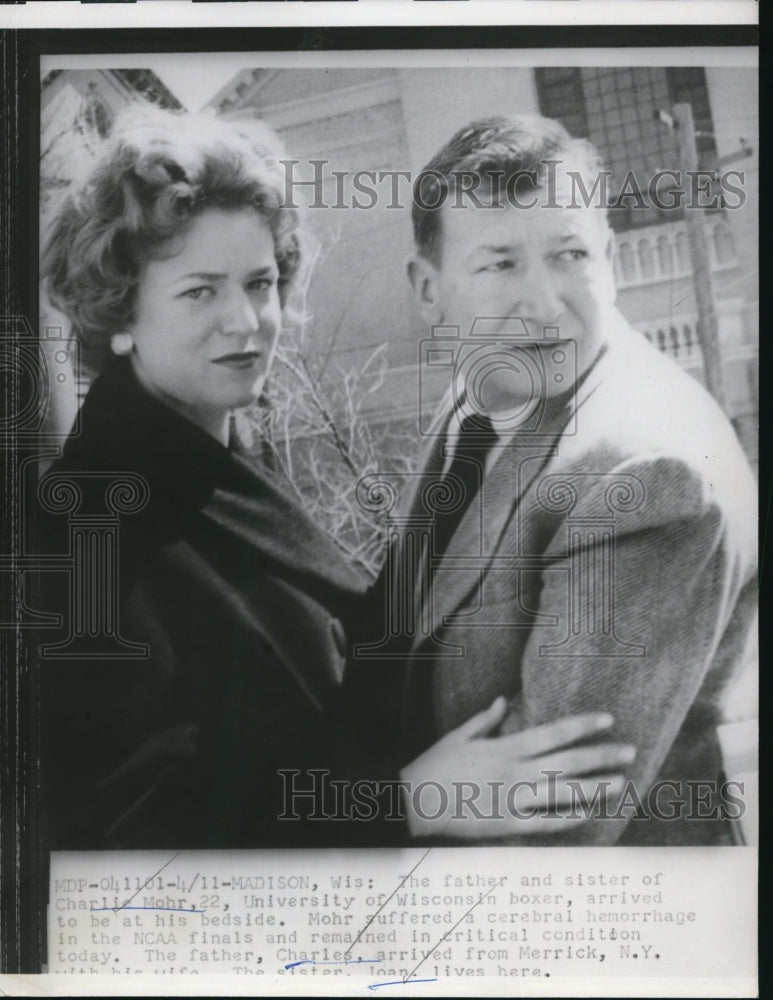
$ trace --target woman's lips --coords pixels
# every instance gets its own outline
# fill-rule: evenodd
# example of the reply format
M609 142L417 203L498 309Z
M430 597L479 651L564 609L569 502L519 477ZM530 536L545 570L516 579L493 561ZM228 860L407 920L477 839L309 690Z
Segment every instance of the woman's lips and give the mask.
M260 352L252 351L246 352L237 352L224 355L217 358L213 359L212 363L236 369L242 369L252 367L258 360L261 357Z

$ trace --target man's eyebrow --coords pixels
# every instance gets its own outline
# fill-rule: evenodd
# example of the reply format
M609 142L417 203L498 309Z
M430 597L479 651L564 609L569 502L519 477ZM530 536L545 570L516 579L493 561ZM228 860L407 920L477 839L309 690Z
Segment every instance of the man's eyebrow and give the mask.
M477 254L500 254L511 253L518 249L518 246L514 244L508 244L492 245L484 244L472 248L467 256L473 256Z
M525 244L525 240L521 243L499 244L483 244L473 247L467 255L470 258L480 254L484 255L489 254L495 255L500 254L510 254L518 251ZM572 231L556 238L556 243L562 245L581 238L581 233Z

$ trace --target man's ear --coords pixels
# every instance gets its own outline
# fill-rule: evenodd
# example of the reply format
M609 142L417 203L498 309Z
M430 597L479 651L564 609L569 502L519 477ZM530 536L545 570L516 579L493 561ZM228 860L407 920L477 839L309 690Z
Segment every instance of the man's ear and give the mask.
M422 318L431 325L441 324L444 318L439 286L438 273L433 264L421 255L415 254L407 259L407 273Z
M616 299L616 286L614 274L614 258L616 246L614 232L607 224L605 235L606 241L605 254L607 262L609 291L609 302L614 303Z
M615 248L615 240L613 231L609 225L605 225L604 235L605 243L605 253L608 261L611 265L613 261Z

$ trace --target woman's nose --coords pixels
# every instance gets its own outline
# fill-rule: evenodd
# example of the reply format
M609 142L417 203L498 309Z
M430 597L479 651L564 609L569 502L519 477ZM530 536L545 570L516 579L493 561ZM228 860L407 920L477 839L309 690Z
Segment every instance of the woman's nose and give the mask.
M258 313L249 295L241 290L236 290L227 299L221 318L222 332L228 334L252 334L257 332L260 326Z

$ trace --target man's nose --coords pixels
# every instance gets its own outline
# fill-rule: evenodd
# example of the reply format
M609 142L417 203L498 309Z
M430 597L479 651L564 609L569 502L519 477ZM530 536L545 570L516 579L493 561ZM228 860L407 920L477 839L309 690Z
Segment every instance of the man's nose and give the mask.
M554 276L550 272L546 265L540 262L527 270L520 280L517 307L521 318L528 324L550 325L557 322L562 310L561 300Z
M258 313L249 295L241 289L236 289L226 299L220 320L222 332L226 334L253 334L257 332L260 325Z

